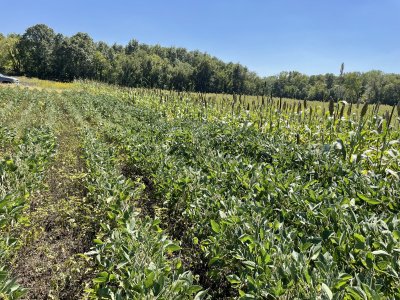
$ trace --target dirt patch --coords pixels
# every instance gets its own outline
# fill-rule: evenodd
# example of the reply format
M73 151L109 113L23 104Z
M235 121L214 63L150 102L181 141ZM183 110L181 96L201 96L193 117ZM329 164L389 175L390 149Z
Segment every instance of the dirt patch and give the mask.
M212 296L213 299L236 299L238 295L237 291L233 289L227 278L225 277L231 273L229 270L221 270L219 266L215 266L211 267L208 264L208 259L204 255L199 246L200 245L195 245L191 242L183 242L182 247L182 252L180 256L182 260L183 264L186 269L191 270L195 274L199 276L199 284L204 288L202 289L207 289ZM209 275L213 273L217 275L214 277ZM225 274L222 277L221 274Z
M155 195L155 189L153 181L147 176L146 176L144 172L135 166L130 164L126 164L121 167L121 173L126 177L136 181L138 178L145 186L143 197L140 198L136 204L141 210L144 215L153 218L155 217L155 206L157 202Z
M58 136L59 146L58 152L51 166L46 173L45 180L47 188L44 192L35 194L31 200L30 207L24 216L30 220L30 226L21 229L19 235L24 242L17 252L11 264L13 275L18 279L18 283L27 288L28 292L25 299L79 299L83 291L84 285L92 276L90 272L90 263L81 258L77 254L85 252L89 250L97 230L96 220L94 216L94 209L86 198L86 190L82 182L85 172L84 163L80 157L79 138L77 134L72 130L63 132Z

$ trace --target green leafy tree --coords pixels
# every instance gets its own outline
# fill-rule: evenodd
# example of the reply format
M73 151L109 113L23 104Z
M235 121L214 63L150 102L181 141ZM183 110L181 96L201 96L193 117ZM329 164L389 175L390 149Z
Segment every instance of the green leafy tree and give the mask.
M128 55L130 55L136 52L139 48L139 42L135 39L131 39L128 43L125 49L125 53Z
M285 97L285 87L287 82L288 72L281 72L277 77L276 75L276 80L274 81L273 92L274 96L278 97L280 98Z
M16 34L10 34L6 36L0 34L0 71L7 73L19 74L21 71L21 66L16 46L20 40L20 36Z
M343 79L345 91L345 96L346 100L347 100L354 103L355 102L361 97L363 85L362 87L362 80L361 73L357 72L352 72L344 75Z
M372 103L377 102L392 104L397 101L400 84L398 75L374 71L363 73L354 72L344 73L344 63L341 64L339 74L313 75L309 76L296 71L282 72L277 75L263 78L240 64L227 63L200 51L189 51L185 48L154 46L139 43L136 39L131 39L126 46L116 44L110 45L100 41L95 43L87 33L78 33L70 37L57 34L50 28L42 24L38 24L27 29L23 35L0 35L0 71L15 74L24 74L41 78L70 81L76 78L94 79L114 84L136 87L159 88L203 92L246 94L304 99L324 100L330 98L337 100L344 99L353 102L363 99Z
M382 102L383 90L385 83L385 77L383 73L380 71L374 70L368 72L364 74L366 82L366 90L364 96L365 100L366 100L373 103L378 102Z
M111 67L111 65L109 61L102 52L101 52L97 50L94 52L93 59L93 74L95 79L101 81L107 81L107 75L110 71Z
M142 73L140 61L136 57L130 56L121 56L119 61L120 67L120 71L118 74L118 83L129 87L135 87L140 86L141 82L141 71Z
M232 92L236 94L244 94L245 92L245 83L246 69L241 66L242 65L236 64L234 65L233 65L231 78L232 82Z
M175 67L172 68L171 84L171 88L177 90L181 91L186 90L190 90L191 88L191 83L190 81L193 73L193 69L190 64L182 62L178 62Z
M212 91L212 82L214 73L211 60L209 58L205 57L205 58L201 60L199 64L196 66L193 74L194 78L194 82L196 90L202 92L208 92Z
M383 89L382 94L382 102L386 104L393 105L400 103L400 75L392 74L390 75L389 76L389 83L386 84Z
M55 36L54 30L43 24L39 24L28 28L21 38L18 43L17 48L22 66L28 76L34 76L40 78L47 78L51 75L52 71L53 48Z
M69 58L68 62L69 72L75 78L94 78L94 71L93 64L95 52L95 45L93 41L89 35L85 33L78 33L70 38L69 51Z

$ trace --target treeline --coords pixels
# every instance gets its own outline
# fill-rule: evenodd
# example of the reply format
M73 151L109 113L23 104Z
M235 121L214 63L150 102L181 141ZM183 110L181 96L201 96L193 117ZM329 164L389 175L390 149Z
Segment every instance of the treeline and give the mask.
M240 64L226 63L208 54L197 51L189 51L184 48L153 46L142 44L133 39L126 45L109 45L103 42L95 42L87 33L78 33L70 37L55 33L54 30L42 24L29 27L23 35L13 34L6 36L0 34L0 72L63 81L71 81L75 79L91 79L131 87L141 87L218 93L253 94L300 99L319 100L335 99L352 102L363 101L393 104L400 101L400 74L386 74L380 71L360 72L344 72L343 64L338 75L333 74L315 75L310 76L294 71L281 73L275 76L261 77Z

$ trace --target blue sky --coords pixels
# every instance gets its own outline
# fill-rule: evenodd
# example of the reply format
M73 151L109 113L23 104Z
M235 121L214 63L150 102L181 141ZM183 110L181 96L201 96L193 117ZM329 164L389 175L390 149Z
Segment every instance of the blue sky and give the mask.
M215 56L225 61L240 62L262 76L276 74L282 71L296 70L307 74L338 73L341 63L345 62L345 71L365 71L377 69L390 73L400 73L400 0L226 0L146 0L141 1L115 0L110 1L96 0L70 0L66 1L48 0L18 0L2 6L0 14L0 32L7 34L13 32L22 33L30 26L40 23L45 23L57 32L67 35L72 35L79 31L89 33L95 41L101 40L110 44L114 43L125 44L133 37L143 43L183 47L193 50L197 49Z

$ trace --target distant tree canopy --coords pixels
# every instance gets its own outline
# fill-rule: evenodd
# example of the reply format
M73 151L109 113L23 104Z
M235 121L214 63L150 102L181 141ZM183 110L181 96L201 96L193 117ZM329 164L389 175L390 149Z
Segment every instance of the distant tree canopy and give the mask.
M43 24L38 24L27 29L23 35L11 34L7 36L0 34L0 72L64 81L71 81L75 79L91 79L131 87L142 87L218 93L252 94L290 98L316 100L327 100L331 98L351 102L364 101L394 104L400 101L400 74L386 74L380 71L370 71L365 73L355 72L346 73L344 64L341 65L339 75L327 74L310 76L294 71L281 73L275 76L261 77L240 64L226 63L208 54L197 51L189 51L184 48L153 46L142 44L132 38L126 46L115 44L111 46L103 42L94 42L87 33L78 33L70 37L55 33L54 30Z

